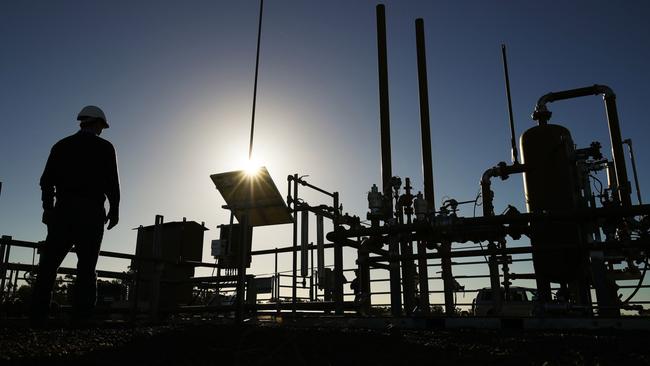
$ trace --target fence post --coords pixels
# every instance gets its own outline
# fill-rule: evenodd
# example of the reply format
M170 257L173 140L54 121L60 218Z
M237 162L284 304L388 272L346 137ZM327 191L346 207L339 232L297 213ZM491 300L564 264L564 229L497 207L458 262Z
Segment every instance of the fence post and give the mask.
M10 236L3 235L0 241L0 302L4 299L5 286L7 271L7 264L9 260L11 245L12 237Z
M155 261L154 264L154 273L151 286L152 292L150 298L150 312L151 320L155 322L159 321L160 311L160 294L162 274L164 265L161 261L162 257L162 245L163 215L156 215L155 222L153 244L153 257Z
M130 293L131 307L131 322L135 322L137 316L138 310L138 306L139 290L141 278L141 259L143 247L144 233L142 224L138 227L137 236L136 247L135 260L131 263L136 267L131 269L135 276L130 280L132 280L133 288Z

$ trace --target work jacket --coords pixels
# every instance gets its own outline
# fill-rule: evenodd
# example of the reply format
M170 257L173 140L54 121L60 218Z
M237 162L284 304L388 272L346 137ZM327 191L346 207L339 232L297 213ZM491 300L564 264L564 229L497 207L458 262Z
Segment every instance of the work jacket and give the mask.
M64 206L68 203L75 205L80 202L87 207L103 207L107 197L110 207L109 216L112 214L117 216L119 209L120 191L116 156L114 147L110 142L90 132L80 130L80 131L57 142L52 148L40 181L43 209L48 210L54 208L56 199L56 207Z

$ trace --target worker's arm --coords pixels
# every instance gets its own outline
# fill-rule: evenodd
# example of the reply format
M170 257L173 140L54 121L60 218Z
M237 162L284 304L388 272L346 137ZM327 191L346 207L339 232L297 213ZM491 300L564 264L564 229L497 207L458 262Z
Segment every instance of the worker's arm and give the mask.
M106 193L109 203L109 211L106 219L108 222L107 230L111 229L119 222L119 210L120 194L119 177L117 165L117 160L115 151L112 145L110 145L110 152L108 162Z
M55 175L58 153L57 153L56 144L51 150L43 173L40 179L40 185L42 193L42 206L44 211L42 219L42 223L48 224L50 220L54 206L55 196Z

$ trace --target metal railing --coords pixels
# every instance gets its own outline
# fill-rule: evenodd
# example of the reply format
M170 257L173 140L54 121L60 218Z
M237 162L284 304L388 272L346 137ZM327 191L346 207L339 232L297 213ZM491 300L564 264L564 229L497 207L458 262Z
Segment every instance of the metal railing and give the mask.
M278 271L277 258L278 253L290 253L301 249L297 247L284 247L272 249L253 251L250 255L276 255L276 260L274 288L270 301L274 300L279 303L287 299L291 300L290 311L296 309L296 301L306 301L324 304L322 309L329 309L332 305L327 301L319 301L325 297L325 292L318 288L317 276L305 277L306 287L298 286L300 276L294 276L294 270L283 272ZM11 295L15 295L16 285L20 277L19 272L35 272L36 265L20 263L13 263L9 261L12 247L30 248L36 252L43 242L33 242L16 240L9 236L1 236L0 241L0 299L4 299L7 295L7 278L11 284L12 291ZM109 251L100 251L100 256L103 257L163 263L173 265L212 268L217 268L218 264L193 261L172 261L159 258ZM237 280L237 276L211 276L209 277L193 277L181 282L188 282L208 288L215 283L224 283ZM135 273L98 270L97 275L101 278L117 279L128 281L137 286ZM479 274L475 275L456 275L456 279L478 279L489 278L490 274ZM485 264L485 260L453 262L453 266L474 265ZM64 267L58 269L58 274L75 275L77 269ZM531 273L519 274L511 273L510 278L516 281L520 275L524 279L531 279L535 275ZM369 296L373 297L390 295L391 291L370 291ZM620 285L620 289L650 288L650 285ZM137 308L137 298L129 291L129 301L134 303L135 313L140 313ZM627 302L632 305L649 305L650 301L637 300ZM389 282L390 278L374 278L369 281L375 283ZM430 297L434 294L443 294L444 290L429 289L427 293ZM310 296L297 296L297 290L310 290ZM512 262L531 262L532 258L513 258ZM460 293L477 293L482 289L463 289ZM356 292L343 292L343 298L356 297ZM292 289L292 296L286 296L281 293L281 289ZM287 285L282 283L281 278L292 278L292 285ZM428 276L429 281L443 280L442 276ZM218 307L206 306L205 311L219 311ZM353 302L345 302L348 310L354 310ZM454 306L471 306L473 303L462 303L457 302ZM440 267L441 263L428 263L427 267ZM430 306L444 306L443 302L431 302ZM287 306L277 307L270 309L278 311L288 308ZM346 268L341 272L352 272L357 268ZM388 305L381 303L376 303L371 306L379 307ZM326 248L334 248L333 244L327 243ZM181 306L174 311L183 311L185 307ZM592 301L592 308L597 309L596 303ZM158 279L161 283L170 282L163 279ZM227 306L223 306L223 310L232 310ZM316 250L313 245L307 250ZM249 304L248 309L255 308ZM261 309L269 306L260 306ZM464 253L459 254L464 257ZM222 288L226 287L218 284ZM302 303L299 307L304 307ZM382 269L373 269L377 271ZM311 268L313 270L313 262Z

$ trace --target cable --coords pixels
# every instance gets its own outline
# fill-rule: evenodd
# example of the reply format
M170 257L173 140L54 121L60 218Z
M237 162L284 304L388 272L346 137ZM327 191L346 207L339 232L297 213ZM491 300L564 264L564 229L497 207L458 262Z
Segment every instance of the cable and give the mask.
M647 259L647 257L644 261L645 266L643 272L639 281L636 287L633 292L629 295L627 299L621 303L626 304L634 297L641 287L644 280L645 275L649 265Z
M482 199L480 204L478 199L482 198L482 190L479 188L478 192L474 201L473 212L473 217L476 217L476 208L477 206L481 206L483 204ZM489 262L486 255L482 255L487 265L488 264L489 266ZM478 242L478 243L482 251L484 251L485 250L483 246L481 241Z
M257 49L256 54L256 61L254 83L254 88L252 108L252 112L251 127L249 149L249 161L252 157L253 143L254 130L255 116L256 106L257 92L258 78L260 49L261 33L262 25L263 5L264 1L260 0L259 24L258 25Z
M590 174L589 177L593 179L594 179L594 183L597 182L599 185L599 189L597 189L597 190L602 197L603 191L603 183L595 176ZM595 184L592 185L596 188Z
M477 206L481 206L483 203L481 199L481 202L480 203L478 202L480 198L482 198L482 193L481 189L479 189L476 197L474 202L473 211L473 217L476 217L476 208Z

